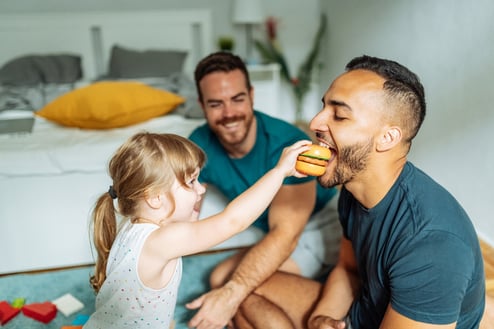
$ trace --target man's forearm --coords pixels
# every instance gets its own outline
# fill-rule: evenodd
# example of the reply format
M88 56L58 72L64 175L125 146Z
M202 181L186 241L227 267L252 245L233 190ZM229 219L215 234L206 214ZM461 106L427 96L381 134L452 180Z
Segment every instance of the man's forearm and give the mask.
M238 297L238 305L251 293L273 274L288 258L296 247L298 239L306 224L315 204L316 192L316 181L311 181L306 183L294 185L283 185L272 202L269 208L269 231L262 240L255 245L247 252L230 277L225 287L230 287Z
M319 315L328 316L334 319L341 320L346 316L355 298L355 296L359 288L358 277L352 272L350 272L343 268L337 266L331 273L323 288L323 292L320 299L311 316L311 318L315 317Z

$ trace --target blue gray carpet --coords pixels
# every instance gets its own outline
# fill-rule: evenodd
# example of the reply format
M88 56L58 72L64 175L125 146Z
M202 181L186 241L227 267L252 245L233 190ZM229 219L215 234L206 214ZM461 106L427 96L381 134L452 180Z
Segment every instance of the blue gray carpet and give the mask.
M4 300L10 303L16 298L25 298L25 304L38 303L54 300L63 295L70 293L84 304L84 309L67 317L58 311L56 318L47 324L28 318L21 313L7 323L2 329L16 329L59 328L70 325L82 316L89 315L94 311L94 304L95 296L89 284L89 278L93 270L92 266L74 269L32 274L22 274L0 277L0 301ZM186 323L194 313L184 308L185 304L209 289L207 277L216 264L230 255L232 251L183 257L183 275L180 287L175 315L175 329L187 329Z

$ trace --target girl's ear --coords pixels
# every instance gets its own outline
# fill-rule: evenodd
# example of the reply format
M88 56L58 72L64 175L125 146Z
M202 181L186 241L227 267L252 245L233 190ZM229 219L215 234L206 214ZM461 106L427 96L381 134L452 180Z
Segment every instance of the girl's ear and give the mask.
M382 152L390 150L400 142L402 138L402 132L400 128L396 126L392 126L394 127L386 127L378 141L377 146L377 151Z
M163 202L163 197L165 196L155 193L151 194L148 194L145 199L147 204L148 204L151 208L156 209L160 208Z

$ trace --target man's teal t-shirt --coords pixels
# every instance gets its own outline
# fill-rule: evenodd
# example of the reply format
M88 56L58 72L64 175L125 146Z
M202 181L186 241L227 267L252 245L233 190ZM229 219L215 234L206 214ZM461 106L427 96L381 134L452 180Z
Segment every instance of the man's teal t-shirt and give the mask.
M269 170L276 165L284 148L291 145L297 141L310 139L305 133L296 127L284 121L272 117L257 111L253 111L257 121L257 131L256 142L253 149L242 158L236 159L230 158L215 135L209 128L207 124L202 125L194 130L189 138L203 149L207 155L207 162L200 175L199 180L203 183L214 185L230 200L236 197L252 185ZM336 193L336 188L326 189L317 184L317 198L314 212L320 210ZM268 231L267 210L252 224L266 232ZM289 185L302 183L316 179L313 177L297 178L288 176L283 183Z
M385 197L372 209L365 209L344 186L339 196L339 213L345 237L351 241L358 267L361 289L349 312L353 329L379 328L389 304L399 313L414 320L434 324L445 324L455 322L458 329L476 328L483 313L485 295L483 263L477 235L470 219L462 207L450 193L411 163L407 162L399 177Z

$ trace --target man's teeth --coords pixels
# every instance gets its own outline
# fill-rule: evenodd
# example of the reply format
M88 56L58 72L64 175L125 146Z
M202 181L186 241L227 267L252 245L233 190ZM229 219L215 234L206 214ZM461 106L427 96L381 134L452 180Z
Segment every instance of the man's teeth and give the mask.
M236 126L240 123L238 121L234 121L234 122L225 123L224 126L227 128L231 128Z

